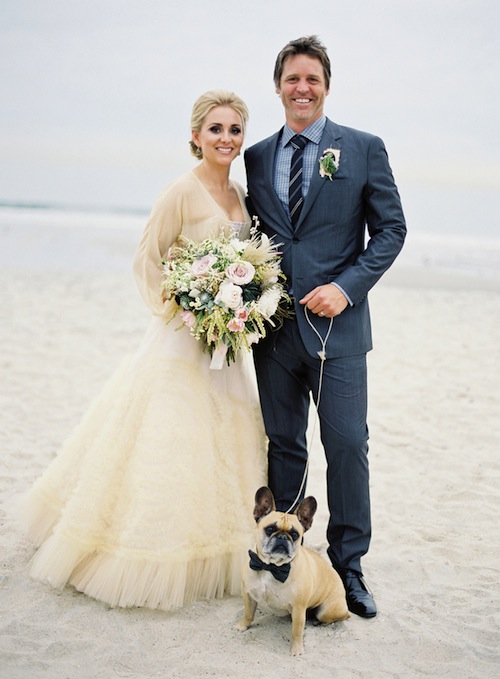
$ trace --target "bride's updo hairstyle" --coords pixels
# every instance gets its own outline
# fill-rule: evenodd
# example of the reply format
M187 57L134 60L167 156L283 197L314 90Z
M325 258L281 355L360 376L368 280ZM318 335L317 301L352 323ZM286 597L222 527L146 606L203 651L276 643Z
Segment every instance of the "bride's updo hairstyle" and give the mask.
M242 131L244 135L249 116L248 108L241 98L240 98L233 92L220 89L214 89L206 92L198 98L193 107L191 119L191 131L200 132L204 121L211 109L221 106L226 106L232 108L240 115L242 122ZM201 148L197 147L192 140L189 143L191 148L191 152L197 159L201 160L203 156Z

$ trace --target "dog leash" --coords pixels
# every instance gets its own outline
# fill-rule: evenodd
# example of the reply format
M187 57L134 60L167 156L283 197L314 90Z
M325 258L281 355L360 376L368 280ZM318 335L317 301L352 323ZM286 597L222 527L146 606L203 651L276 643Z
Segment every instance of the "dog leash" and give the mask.
M311 446L314 439L317 424L319 417L319 411L321 396L323 378L324 366L326 359L326 346L333 327L334 317L331 317L325 338L323 339L321 335L312 322L309 317L307 306L304 306L304 311L307 322L317 336L320 342L321 350L317 352L321 361L318 384L318 393L316 405L316 414L314 420L310 440ZM310 452L308 451L306 465L299 490L294 500L289 508L285 513L289 513L298 501L301 495L305 485L309 467Z

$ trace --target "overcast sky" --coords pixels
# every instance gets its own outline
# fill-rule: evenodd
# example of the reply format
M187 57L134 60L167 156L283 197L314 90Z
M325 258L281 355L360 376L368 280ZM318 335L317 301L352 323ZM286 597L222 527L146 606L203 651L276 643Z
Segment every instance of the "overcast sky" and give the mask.
M247 101L251 115L246 145L274 132L283 122L283 106L274 91L272 73L276 54L291 39L314 32L327 45L333 68L332 85L325 113L337 122L379 134L386 143L394 172L403 194L427 186L500 192L500 99L498 93L500 65L500 2L491 0L259 0L0 0L0 201L45 202L86 205L149 208L165 183L194 165L188 150L190 108L199 94L215 86L234 90ZM244 182L242 160L236 161L234 177Z

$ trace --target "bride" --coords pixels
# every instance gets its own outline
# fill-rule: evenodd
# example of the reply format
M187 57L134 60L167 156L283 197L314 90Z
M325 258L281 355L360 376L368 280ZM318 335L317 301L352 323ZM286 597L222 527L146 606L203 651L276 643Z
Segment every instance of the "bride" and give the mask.
M218 370L210 370L210 356L177 320L171 321L176 309L175 301L161 298L161 261L179 235L198 241L223 232L236 232L241 239L249 236L250 224L242 187L229 179L230 166L242 147L248 114L245 103L230 91L214 90L201 95L192 111L192 152L200 161L194 170L178 178L164 190L152 210L133 263L139 289L152 314L151 324L136 354L120 366L42 476L35 483L25 499L23 511L29 538L38 548L32 560L31 575L60 589L67 584L112 606L141 606L171 610L197 600L239 592L240 563L251 541L254 491L266 482L266 445L250 355L244 352L235 363Z

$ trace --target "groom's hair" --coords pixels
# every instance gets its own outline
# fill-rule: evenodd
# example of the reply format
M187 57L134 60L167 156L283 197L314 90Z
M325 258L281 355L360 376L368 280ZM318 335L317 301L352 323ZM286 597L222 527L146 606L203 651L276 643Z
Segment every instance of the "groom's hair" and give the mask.
M326 89L329 91L331 74L331 65L326 48L321 42L315 34L311 36L305 36L289 42L280 52L277 57L274 70L274 81L276 88L280 88L280 83L285 61L289 57L302 54L318 59L322 63L325 79Z

